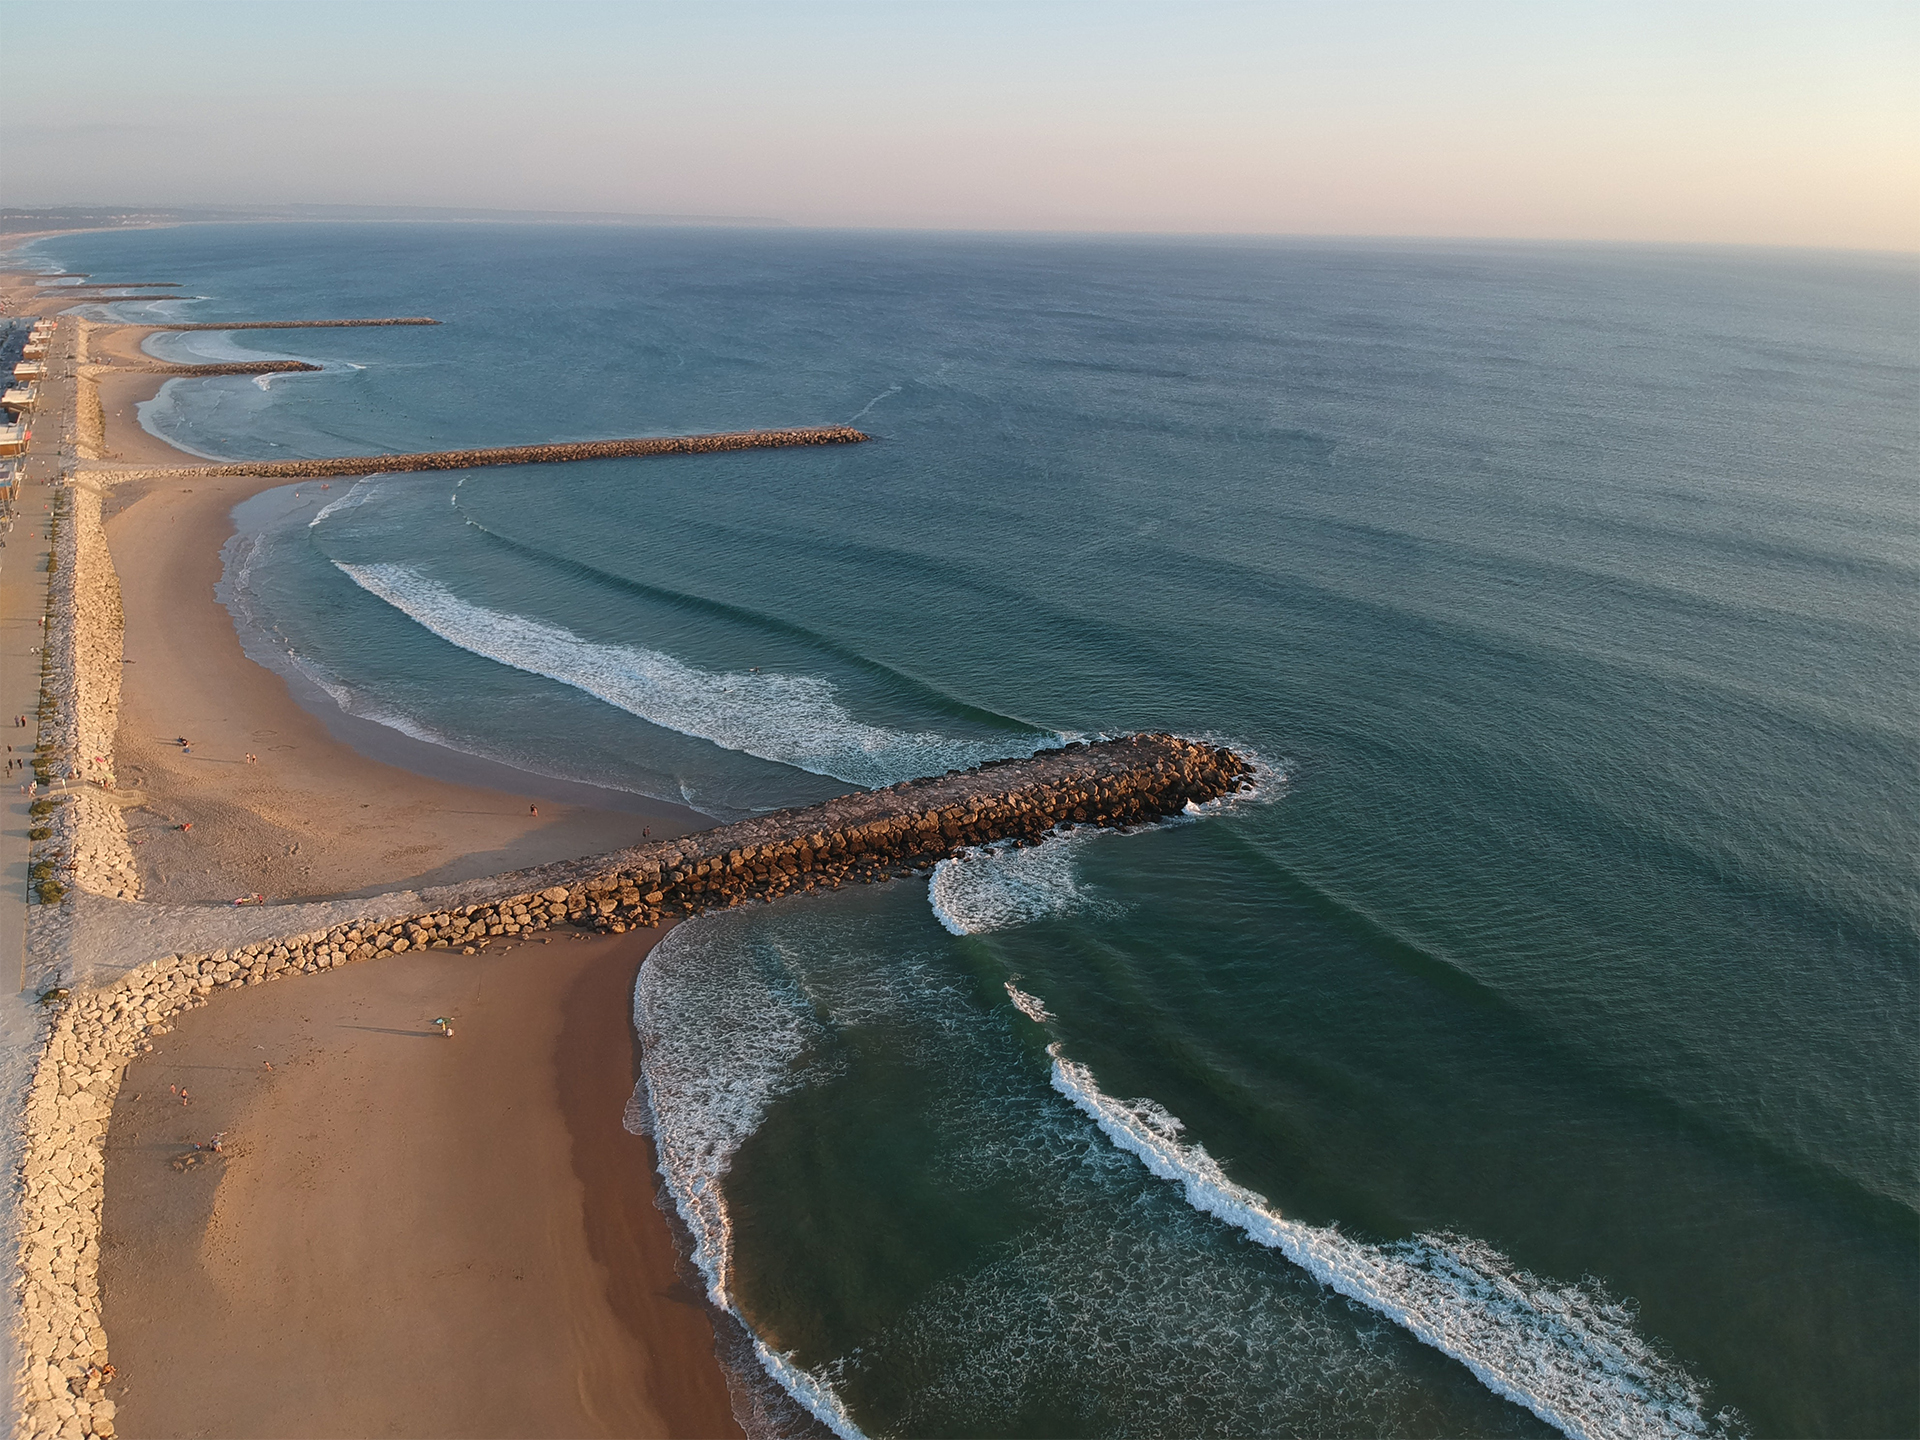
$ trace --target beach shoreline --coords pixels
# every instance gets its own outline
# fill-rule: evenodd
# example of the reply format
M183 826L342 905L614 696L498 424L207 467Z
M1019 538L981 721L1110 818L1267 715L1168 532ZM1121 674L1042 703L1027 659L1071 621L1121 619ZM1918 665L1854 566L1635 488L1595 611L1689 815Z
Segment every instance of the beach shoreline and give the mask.
M682 805L550 779L441 747L348 715L314 686L300 686L246 656L234 619L216 596L237 504L289 482L265 477L124 480L99 488L112 472L95 471L79 484L96 489L126 619L118 733L114 738L116 796L126 810L143 898L172 903L320 898L441 884L622 848L646 835L673 836L708 827L713 820ZM140 346L162 326L81 322L75 404L84 419L90 390L99 398L98 460L167 469L205 463L145 430L136 410L174 376L111 368L151 360Z
M1075 744L715 826L699 815L554 805L399 770L340 742L279 674L250 658L217 592L238 503L288 484L245 465L194 467L132 432L124 404L88 407L93 327L68 316L55 333L39 453L55 546L46 584L46 679L35 768L62 781L36 842L47 877L29 914L30 1080L20 1087L20 1434L113 1437L122 1400L142 1433L725 1434L719 1396L757 1428L809 1429L768 1393L738 1324L706 1308L654 1200L662 1184L650 1150L610 1124L634 1088L633 980L663 920L924 870L973 845L1037 843L1066 825L1125 826L1161 819L1251 785L1256 767L1230 751L1160 732ZM590 443L698 450L791 431ZM159 1087L202 1129L247 1136L247 1149L198 1150ZM616 964L586 965L591 931L639 937ZM516 1330L529 1264L551 1281ZM219 1178L196 1210L174 1179ZM118 443L162 457L148 463L99 459ZM81 453L81 411L97 416L95 457ZM282 1083L298 1097L277 1111L262 1083ZM383 459L433 463L483 451ZM457 1041L429 1026L452 1017Z
M275 674L245 656L233 619L214 594L236 503L287 482L266 478L170 486L160 480L105 487L66 510L90 526L126 648L116 688L85 674L99 615L70 617L72 701L108 692L111 792L82 788L83 811L103 797L122 802L140 881L105 893L192 904L254 897L389 892L618 849L651 834L676 836L712 823L695 811L628 796L620 808L553 797L545 786L501 788L521 772L478 765L492 785L437 779L367 755L342 739ZM677 1278L682 1259L658 1208L651 1145L619 1127L635 1077L628 987L658 931L618 939L583 941L558 977L528 966L469 1007L468 1031L500 1031L498 1044L461 1050L464 1065L430 1094L451 1115L488 1082L543 1103L517 1106L518 1133L546 1162L515 1169L517 1190L468 1209L476 1244L513 1249L526 1235L488 1232L536 1202L554 1224L544 1238L547 1364L529 1368L524 1336L486 1356L451 1331L435 1372L447 1393L413 1411L368 1389L346 1345L315 1347L309 1335L288 1349L333 1366L326 1391L373 1405L334 1433L737 1435L704 1298ZM202 462L144 430L136 409L172 377L135 371L149 327L80 326L71 379L39 422L79 458L171 467ZM265 1387L216 1418L207 1385L140 1361L142 1321L179 1333L176 1292L163 1289L142 1306L107 1247L94 1296L120 1295L111 1317L131 1348L119 1369L143 1400L171 1396L184 1407L180 1433L260 1433L285 1364L234 1372ZM78 1417L87 1434L115 1434L113 1400L76 1358L43 1370L40 1322L29 1298L13 1387L17 1416ZM261 1237L288 1233L267 1224L307 1191L265 1171L250 1197L227 1208L225 1223ZM383 1155L347 1142L335 1154L340 1184L362 1191L418 1154L403 1143ZM500 1152L474 1120L434 1173L459 1190L467 1167L486 1167ZM234 1030L208 1054L229 1071L247 1057L255 1022L225 1004L210 1013ZM501 951L474 958L441 951L413 963L459 967L470 980L517 970ZM498 1293L461 1309L458 1318L523 1317L524 1294ZM380 964L314 978L384 987L405 983L406 970ZM211 1231L174 1232L173 1263L202 1272ZM260 1334L277 1296L263 1294L231 1313L245 1332ZM518 1410L488 1392L489 1376L530 1376ZM314 1002L298 989L259 992L298 1012ZM372 1083L342 1054L329 1083ZM444 1287L425 1285L417 1299L445 1322ZM33 304L32 277L6 276L15 298ZM415 1249L431 1223L396 1233L402 1251ZM29 1115L27 1163L48 1138ZM104 581L73 576L83 605ZM310 1266L316 1281L341 1281L351 1271ZM127 1200L117 1177L102 1199ZM184 732L196 741L190 753L170 740ZM22 1233L23 1266L37 1253ZM43 905L31 923L58 918Z
M232 509L285 481L196 478L180 485L158 480L127 482L108 491L105 527L126 608L125 670L115 759L121 799L140 801L128 814L147 898L175 902L218 902L258 893L269 899L305 898L445 883L623 848L643 837L685 834L713 823L687 808L633 797L619 810L557 799L554 787L501 765L489 773L517 789L452 782L374 757L340 737L319 703L305 704L284 676L247 657L232 616L214 592L224 573L223 548L235 532Z

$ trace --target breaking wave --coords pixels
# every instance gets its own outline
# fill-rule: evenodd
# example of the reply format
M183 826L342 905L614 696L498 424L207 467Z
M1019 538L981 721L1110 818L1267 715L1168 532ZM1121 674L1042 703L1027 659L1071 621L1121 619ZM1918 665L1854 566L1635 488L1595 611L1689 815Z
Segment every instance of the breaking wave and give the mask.
M732 1229L720 1186L740 1145L758 1128L772 1101L801 1083L794 1067L819 1027L789 977L770 975L765 967L714 962L728 953L734 928L724 916L680 927L651 952L633 991L633 1023L642 1047L642 1075L627 1106L625 1129L653 1136L661 1174L694 1241L693 1261L705 1277L710 1301L738 1317L731 1284ZM863 1440L861 1433L828 1383L767 1346L748 1326L756 1355L765 1370L795 1401L845 1440Z
M453 645L493 661L573 687L648 722L729 749L864 786L877 787L996 759L1030 754L1052 736L963 740L931 732L904 732L858 722L839 701L835 685L821 677L775 673L704 671L657 650L587 640L559 626L465 602L438 582L399 564L334 564L354 582Z
M936 919L953 935L967 935L1003 930L1053 916L1096 909L1103 903L1077 885L1074 853L1084 838L1098 832L1090 828L1052 834L1036 845L1022 846L1009 842L970 848L936 864L929 883L929 900Z
M1488 1388L1575 1438L1717 1436L1740 1433L1737 1416L1708 1413L1700 1385L1635 1332L1633 1312L1594 1287L1554 1284L1518 1268L1492 1247L1469 1238L1437 1233L1379 1247L1354 1241L1337 1230L1285 1220L1261 1195L1232 1181L1201 1145L1181 1142L1182 1122L1151 1101L1119 1101L1101 1091L1088 1068L1065 1058L1053 1044L1052 1086L1092 1119L1117 1147L1138 1157L1154 1175L1182 1185L1189 1205L1238 1229L1262 1246L1277 1250L1329 1288L1387 1317L1422 1341L1460 1362Z
M1010 1000L1019 1011L1035 1022L1043 1024L1055 1018L1040 998L1020 989L1013 979L1004 983L1005 990Z
M375 482L385 477L369 476L355 482L346 494L325 504L309 521L308 529L314 528L332 515L357 508L376 496Z

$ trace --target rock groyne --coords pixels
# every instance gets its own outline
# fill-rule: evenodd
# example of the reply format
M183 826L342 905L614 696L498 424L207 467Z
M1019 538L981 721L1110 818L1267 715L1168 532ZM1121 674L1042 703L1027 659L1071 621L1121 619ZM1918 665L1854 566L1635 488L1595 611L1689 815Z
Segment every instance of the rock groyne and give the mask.
M648 437L387 455L181 466L106 472L107 479L251 477L301 479L509 465L553 463L616 458L865 443L872 437L850 426L824 426L666 437ZM276 371L300 368L276 364ZM204 367L191 373L210 373Z
M872 880L926 867L967 847L1010 841L1030 844L1067 825L1128 826L1158 820L1250 785L1254 767L1236 753L1165 734L1141 734L1043 752L1029 759L1006 761L775 813L608 857L588 868L551 867L544 918L614 930L854 880ZM566 879L564 902L551 897Z
M435 907L390 920L337 925L207 953L172 954L134 967L111 984L71 995L49 991L50 1024L26 1104L26 1145L20 1173L20 1436L114 1436L115 1406L106 1394L108 1338L102 1326L98 1270L107 1127L128 1060L168 1032L178 1013L207 1004L212 994L423 948L477 952L482 946L571 923L614 932L663 919L923 868L974 844L1037 841L1064 824L1128 825L1168 816L1249 785L1254 768L1234 752L1162 734L1145 734L1064 749L848 796L598 858L543 867L421 895Z
M153 326L154 330L175 331L204 331L414 326L436 326L443 323L430 317L388 317L378 318L283 321L163 323Z
M188 363L144 362L133 364L96 363L91 368L94 372L85 378L97 379L100 373L146 374L191 377L274 374L300 372L319 372L324 367L306 362L286 360L280 361Z

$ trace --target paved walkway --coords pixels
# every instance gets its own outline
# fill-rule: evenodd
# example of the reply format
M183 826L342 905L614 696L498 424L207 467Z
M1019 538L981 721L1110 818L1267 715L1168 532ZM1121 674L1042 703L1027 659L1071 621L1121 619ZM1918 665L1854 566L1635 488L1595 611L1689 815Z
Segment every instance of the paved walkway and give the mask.
M74 323L66 321L49 351L50 377L41 384L41 405L29 422L34 435L23 470L24 482L12 525L0 525L0 695L0 742L14 746L13 754L30 758L37 734L41 629L47 598L48 518L61 470L71 457L62 453L63 417L71 411ZM38 1049L38 977L28 975L25 944L28 911L30 798L19 791L25 775L0 778L0 1105L9 1116L20 1115ZM12 1341L18 1292L9 1284L0 1305L0 1421L11 1434L15 1360ZM22 1136L17 1122L0 1127L0 1159L9 1181L0 1187L0 1240L10 1255L14 1241L16 1196L10 1178L20 1158ZM13 716L28 715L31 728L13 728Z

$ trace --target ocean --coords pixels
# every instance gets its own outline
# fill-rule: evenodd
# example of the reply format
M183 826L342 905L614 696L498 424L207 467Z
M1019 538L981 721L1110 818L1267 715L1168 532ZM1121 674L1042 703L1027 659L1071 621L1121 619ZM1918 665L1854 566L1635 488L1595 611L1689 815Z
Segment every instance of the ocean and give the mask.
M683 802L721 820L1095 735L1168 728L1259 757L1260 792L1160 826L962 855L930 877L703 917L675 930L647 963L632 1003L646 1058L628 1125L647 1132L713 1298L738 1316L762 1368L760 1429L803 1409L840 1435L1912 1435L1920 1432L1920 845L1920 506L1920 265L1911 257L1673 248L346 224L189 227L36 241L48 268L184 282L181 299L111 308L125 320L434 315L438 328L176 334L152 343L167 358L294 356L319 373L171 381L141 415L150 431L210 457L317 456L853 421L874 444L305 482L243 505L222 588L255 658L297 675L316 702L533 773Z

